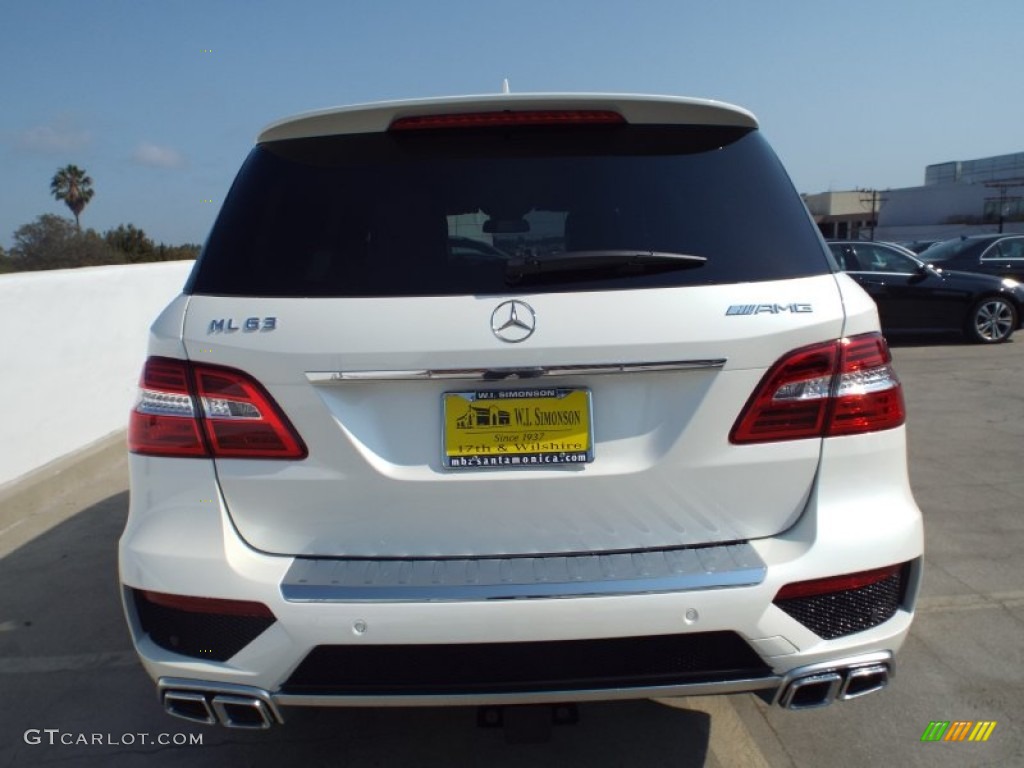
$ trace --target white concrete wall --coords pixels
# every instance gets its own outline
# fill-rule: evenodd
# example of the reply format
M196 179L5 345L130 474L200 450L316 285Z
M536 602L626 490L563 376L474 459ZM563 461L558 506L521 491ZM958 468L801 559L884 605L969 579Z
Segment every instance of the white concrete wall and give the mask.
M193 261L123 266L111 266L0 275L0 487L27 473L126 427L145 353L148 329L162 308L180 293Z

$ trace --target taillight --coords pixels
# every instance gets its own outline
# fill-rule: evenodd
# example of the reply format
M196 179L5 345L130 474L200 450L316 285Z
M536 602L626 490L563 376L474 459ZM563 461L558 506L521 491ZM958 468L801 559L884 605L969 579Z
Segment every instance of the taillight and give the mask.
M899 573L903 565L899 564L882 568L849 574L787 584L781 588L774 598L775 601L809 597L858 589L884 581Z
M296 459L307 456L305 447L298 435L269 395L258 382L240 371L225 368L197 365L192 368L202 409L202 421L212 454L217 457Z
M250 376L235 369L199 364L194 365L182 360L154 357L147 360L141 377L139 398L130 418L128 441L131 452L148 455L194 457L300 459L308 454L300 437L266 390Z
M129 450L136 453L154 455L203 457L209 455L202 436L194 399L191 395L187 365L183 361L164 358L148 358L140 380L138 401L130 416L128 436Z
M398 118L390 124L389 130L397 131L441 129L497 128L516 126L586 125L598 125L621 124L627 122L619 113L608 110L526 110L522 111L502 110L503 111L412 116Z
M274 619L274 613L264 604L259 602L217 598L198 597L156 592L147 590L138 592L142 598L155 605L193 613L257 617Z
M856 434L899 427L905 420L905 409L900 382L891 364L891 356L882 334L874 333L818 344L793 351L776 363L767 373L741 413L730 434L730 442L740 444Z

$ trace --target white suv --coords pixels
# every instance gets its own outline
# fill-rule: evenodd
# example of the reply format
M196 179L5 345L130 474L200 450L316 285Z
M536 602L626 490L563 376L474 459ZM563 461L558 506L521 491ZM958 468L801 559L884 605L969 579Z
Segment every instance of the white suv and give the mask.
M267 127L241 169L185 289L154 323L130 430L132 508L119 548L124 605L134 644L169 713L196 721L262 729L280 721L287 706L491 705L752 692L796 710L884 688L910 625L921 572L922 524L908 484L902 392L871 299L839 270L751 114L723 103L678 98L605 95L500 95L380 104L308 114Z

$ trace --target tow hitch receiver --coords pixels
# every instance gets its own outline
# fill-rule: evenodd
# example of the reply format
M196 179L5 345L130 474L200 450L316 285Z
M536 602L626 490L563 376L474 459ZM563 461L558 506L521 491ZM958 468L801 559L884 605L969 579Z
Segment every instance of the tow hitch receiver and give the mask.
M482 728L503 728L506 743L543 743L550 740L552 726L558 725L573 725L579 722L579 713L576 705L571 702L551 705L482 706L477 709L477 725Z

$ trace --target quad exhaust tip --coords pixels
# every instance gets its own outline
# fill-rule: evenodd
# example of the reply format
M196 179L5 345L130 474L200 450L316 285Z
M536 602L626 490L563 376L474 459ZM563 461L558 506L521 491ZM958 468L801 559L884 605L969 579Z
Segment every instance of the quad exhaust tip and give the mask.
M849 700L882 690L887 686L891 675L891 668L886 662L848 667L834 670L801 675L797 675L784 690L779 702L784 709L801 710L825 707L837 700Z
M210 692L169 690L163 694L163 704L166 712L171 715L195 723L207 725L220 724L229 728L255 730L269 729L277 720L268 702L257 696L249 695L226 694L214 691Z
M258 698L245 696L223 695L218 695L213 698L212 704L218 720L222 725L231 728L263 730L271 727L273 721L272 716L266 703Z
M790 685L785 692L781 703L784 708L795 710L809 709L827 706L835 700L843 684L843 678L838 672L810 675L796 679Z
M169 691L164 694L163 701L165 711L170 715L196 723L211 725L217 722L206 696L200 693L181 691Z

